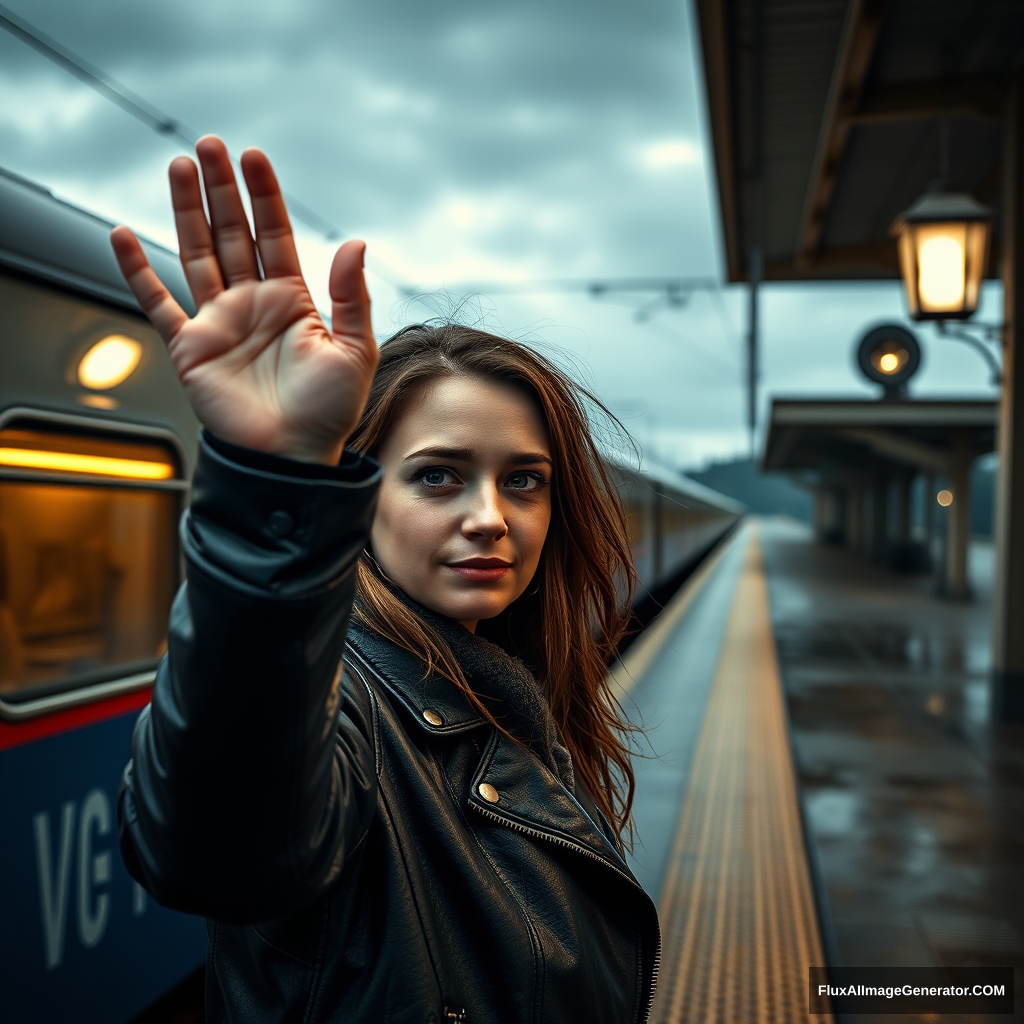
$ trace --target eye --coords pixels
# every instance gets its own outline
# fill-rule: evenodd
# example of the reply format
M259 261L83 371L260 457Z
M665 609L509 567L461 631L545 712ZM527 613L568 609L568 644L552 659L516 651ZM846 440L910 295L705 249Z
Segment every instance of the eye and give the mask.
M506 486L512 489L528 493L538 491L547 486L547 481L541 473L534 471L519 471L510 475L506 482Z
M456 478L450 470L440 467L428 467L420 472L417 476L417 480L430 488L442 488L447 487L457 482Z

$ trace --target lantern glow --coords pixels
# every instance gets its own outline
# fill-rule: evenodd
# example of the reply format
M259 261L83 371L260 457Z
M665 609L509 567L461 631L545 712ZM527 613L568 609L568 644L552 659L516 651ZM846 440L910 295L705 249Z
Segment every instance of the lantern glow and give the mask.
M991 228L991 211L964 193L929 193L922 197L894 222L892 232L897 238L900 266L910 314L916 320L950 320L967 319L976 311L980 296L980 285L985 272Z

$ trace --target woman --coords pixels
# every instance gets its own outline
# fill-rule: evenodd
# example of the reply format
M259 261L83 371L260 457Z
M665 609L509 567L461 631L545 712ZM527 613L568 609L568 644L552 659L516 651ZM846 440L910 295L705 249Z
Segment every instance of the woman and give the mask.
M620 836L627 825L633 778L604 680L606 662L622 630L614 582L630 572L623 519L600 468L577 389L551 365L520 345L463 328L407 328L376 351L358 241L341 246L331 267L332 331L325 330L303 282L284 205L268 160L252 149L241 158L256 227L253 241L224 144L210 136L197 144L209 217L193 161L179 157L169 171L182 261L199 312L190 320L155 276L130 230L117 227L111 238L124 275L162 337L204 431L182 535L189 576L173 607L168 645L149 708L139 718L119 801L121 848L130 872L162 904L209 918L207 1012L209 1021L463 1022L643 1022L649 1013L659 948L656 911L623 861Z

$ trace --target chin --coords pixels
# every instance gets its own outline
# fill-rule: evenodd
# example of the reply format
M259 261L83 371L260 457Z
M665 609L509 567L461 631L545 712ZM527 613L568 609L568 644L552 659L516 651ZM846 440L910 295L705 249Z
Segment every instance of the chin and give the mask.
M442 613L458 621L479 620L484 620L492 618L498 615L506 609L512 601L512 596L504 594L474 595L455 595L446 603L446 607Z

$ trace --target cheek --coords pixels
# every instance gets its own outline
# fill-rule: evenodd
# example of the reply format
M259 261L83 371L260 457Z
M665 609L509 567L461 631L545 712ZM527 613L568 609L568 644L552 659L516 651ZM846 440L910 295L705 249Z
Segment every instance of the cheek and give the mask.
M551 508L546 506L531 510L531 514L524 517L521 521L519 534L520 538L520 554L525 564L533 566L539 560L549 529L551 517Z
M421 562L432 557L449 531L444 517L437 508L431 508L411 495L407 489L400 486L388 486L386 481L380 493L371 533L371 538L374 551L380 558L392 560L397 558L407 563L412 561Z

